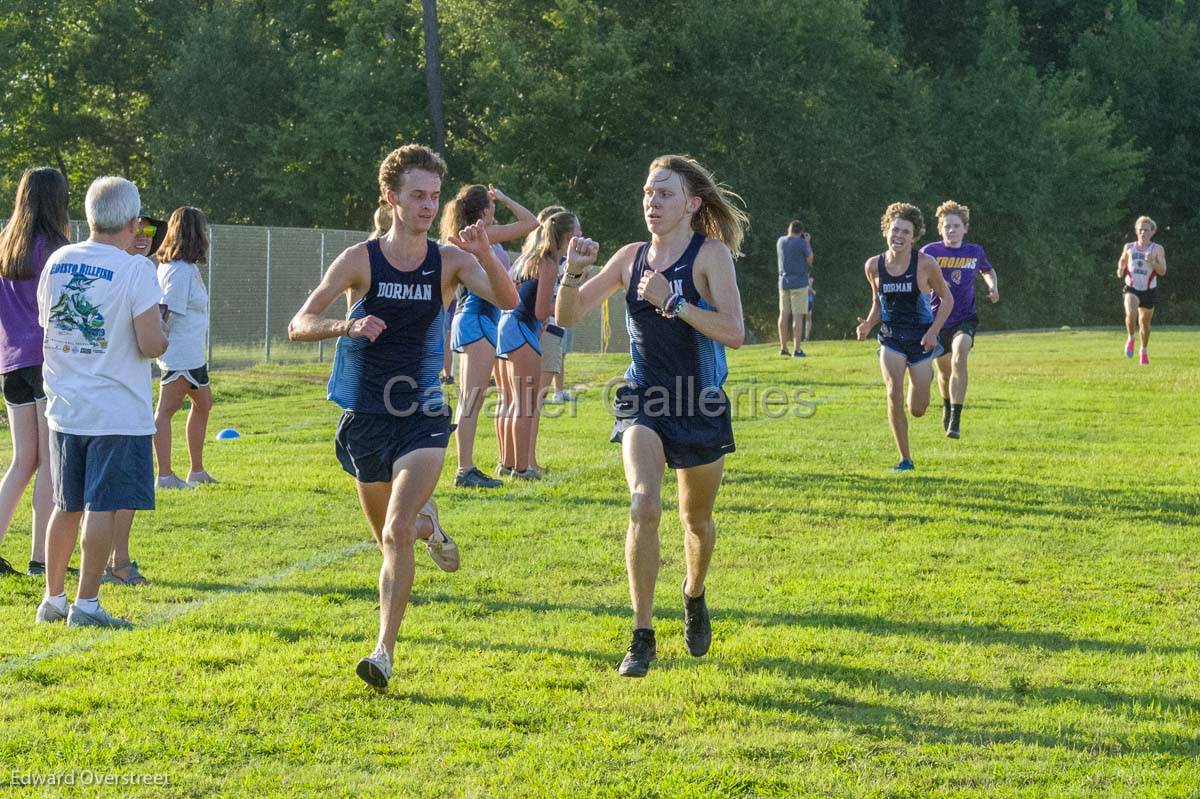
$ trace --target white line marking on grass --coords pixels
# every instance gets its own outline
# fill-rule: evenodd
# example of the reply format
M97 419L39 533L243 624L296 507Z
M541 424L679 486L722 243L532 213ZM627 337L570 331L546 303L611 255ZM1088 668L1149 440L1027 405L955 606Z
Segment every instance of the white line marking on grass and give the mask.
M227 598L260 589L280 582L296 574L306 572L376 548L374 541L362 541L335 552L327 552L293 565L273 574L258 577L241 586L230 588L202 596L189 602L172 605L152 613L142 622L135 626L135 631L153 628L175 620L189 613ZM33 665L41 661L60 656L85 652L115 636L127 635L130 631L104 630L97 635L81 640L74 640L55 645L43 651L0 663L0 677L13 671Z

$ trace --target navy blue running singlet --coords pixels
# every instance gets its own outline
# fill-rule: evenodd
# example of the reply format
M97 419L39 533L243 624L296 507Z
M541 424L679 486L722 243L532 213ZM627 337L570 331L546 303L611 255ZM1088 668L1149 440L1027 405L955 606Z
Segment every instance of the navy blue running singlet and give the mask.
M888 273L886 263L886 253L880 255L878 261L879 289L878 295L881 308L881 336L903 339L921 339L934 320L929 297L919 290L918 271L919 252L913 250L907 270L901 276L893 276Z
M426 258L415 270L396 269L382 253L379 239L366 242L371 268L371 287L351 308L349 318L353 320L372 315L382 320L387 327L373 343L365 338L340 337L337 341L332 372L328 385L328 398L347 410L361 413L403 416L417 413L438 414L445 410L439 378L444 350L444 310L441 291L442 273L441 257L437 242L429 239Z
M719 390L728 375L724 346L701 333L683 320L664 318L652 303L639 298L637 290L644 273L651 268L648 262L649 243L643 243L637 251L626 295L627 307L627 328L630 340L631 364L626 373L626 379L640 390L655 387L665 389L671 399L669 406L683 411L672 415L694 416L698 413L696 406L704 393L723 396ZM687 302L702 309L714 309L701 296L694 282L694 262L706 238L697 232L682 256L660 274L668 281L672 292L681 294Z
M536 329L539 325L535 312L539 281L536 276L527 278L519 278L516 282L515 286L517 290L519 301L513 312L524 323L531 328Z

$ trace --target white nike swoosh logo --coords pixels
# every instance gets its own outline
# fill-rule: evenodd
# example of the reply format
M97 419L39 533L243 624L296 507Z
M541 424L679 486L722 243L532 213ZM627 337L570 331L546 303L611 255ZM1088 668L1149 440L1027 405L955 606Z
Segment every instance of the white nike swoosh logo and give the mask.
M422 276L429 276L433 274L435 270L430 270L428 271L423 271L421 272Z
M430 437L438 437L446 435L446 433L433 433L435 434L430 434Z

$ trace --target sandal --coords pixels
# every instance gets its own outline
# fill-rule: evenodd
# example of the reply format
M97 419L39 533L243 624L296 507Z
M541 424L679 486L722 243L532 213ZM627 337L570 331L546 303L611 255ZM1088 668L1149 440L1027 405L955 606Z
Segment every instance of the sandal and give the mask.
M136 586L147 585L151 582L142 575L138 569L138 565L136 561L130 561L127 565L129 569L129 573L126 578L122 578L116 575L111 565L106 565L104 572L101 577L101 583L116 584L130 586Z

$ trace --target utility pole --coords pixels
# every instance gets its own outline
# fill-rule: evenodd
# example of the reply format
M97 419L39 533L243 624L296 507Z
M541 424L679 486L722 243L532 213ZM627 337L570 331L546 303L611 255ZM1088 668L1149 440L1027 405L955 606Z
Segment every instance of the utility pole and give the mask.
M443 110L443 94L440 70L439 41L437 13L437 0L422 0L424 29L424 51L426 63L426 79L429 114L433 129L434 139L434 150L443 154L445 147L445 128Z

